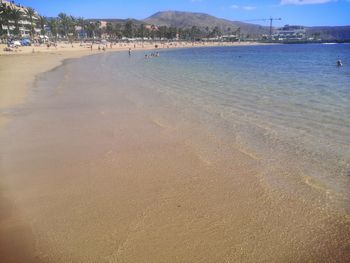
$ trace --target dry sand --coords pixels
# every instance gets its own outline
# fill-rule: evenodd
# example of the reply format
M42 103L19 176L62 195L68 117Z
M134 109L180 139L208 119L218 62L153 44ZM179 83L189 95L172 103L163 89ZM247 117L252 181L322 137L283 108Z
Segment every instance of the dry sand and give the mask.
M40 117L29 116L4 129L3 136L8 139L8 146L4 146L1 162L0 243L1 262L236 262L345 262L349 254L349 224L344 218L331 216L328 212L301 199L280 195L264 188L259 179L259 162L244 153L235 150L232 158L208 162L191 143L189 133L182 134L169 122L150 118L121 92L113 112L88 110L89 122L83 122L71 112L54 111L58 119L52 119L48 125L39 120L46 120L53 112L43 112ZM4 110L24 101L27 92L36 75L60 65L63 59L88 55L92 51L53 52L0 57L1 95L0 109ZM42 106L52 105L48 102L38 102Z

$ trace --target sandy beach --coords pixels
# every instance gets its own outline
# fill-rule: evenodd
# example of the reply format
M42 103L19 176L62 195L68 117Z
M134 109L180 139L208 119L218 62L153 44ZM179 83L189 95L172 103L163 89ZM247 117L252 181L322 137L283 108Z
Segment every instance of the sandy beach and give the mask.
M12 52L4 52L5 45L0 45L0 77L1 81L0 90L0 108L2 112L0 115L0 129L11 119L6 116L6 109L10 108L25 102L26 97L38 74L51 70L62 64L64 60L77 58L102 53L104 52L98 50L98 45L94 45L92 51L89 47L81 46L77 43L73 45L61 43L56 47L47 48L46 46L36 47L21 47ZM1 181L0 185L1 193L0 209L1 211L0 224L0 253L2 256L1 262L39 262L39 259L35 253L35 242L30 225L23 221L20 209L18 209L12 200L5 196L12 192ZM106 52L127 51L130 47L133 50L153 50L156 44L150 44L138 45L135 49L133 44L123 44L107 48ZM191 47L191 44L187 43L180 46L187 47ZM207 44L204 46L214 46L222 44ZM21 254L16 252L21 250Z
M0 133L1 137L0 182L0 262L324 262L344 262L350 257L349 218L345 212L334 214L329 207L320 208L308 200L269 189L262 181L259 158L238 149L230 149L229 155L219 154L227 148L216 141L205 150L198 148L195 141L208 140L194 120L184 124L175 109L169 106L161 119L149 113L157 110L157 100L149 94L129 93L127 82L118 82L117 90L98 76L98 72L107 69L96 69L96 78L87 77L79 82L71 75L76 71L89 72L91 60L101 66L108 57L107 52L155 49L153 44L142 47L116 46L104 52L83 47L63 45L55 49L29 47L10 54L0 51ZM59 76L49 75L58 82L59 89L45 93L44 100L36 86L45 87L45 73L58 67ZM107 87L103 91L88 88L81 94L84 81ZM324 196L316 190L305 187L306 191L322 200ZM35 96L28 101L28 93Z
M92 50L89 44L84 44L76 43L72 44L62 43L58 43L56 47L47 48L45 45L14 48L12 52L4 51L6 45L0 44L0 75L2 84L1 89L0 108L5 108L23 102L26 92L34 80L36 75L54 68L60 65L66 59L75 58L104 52L97 49L105 46L101 44L94 44ZM183 48L200 47L223 46L235 46L258 45L264 45L256 42L236 43L211 43L195 44L183 42L179 43L170 43L164 44L163 43L130 43L114 44L113 46L107 45L105 52L128 51L130 47L133 51L144 50L154 50L157 44L159 50L170 48Z
M72 44L64 43L58 43L57 47L52 46L48 49L45 45L14 48L12 52L4 51L6 45L0 43L0 76L1 80L0 95L0 109L5 109L21 103L24 101L29 88L34 81L36 75L50 70L60 65L66 59L72 59L104 52L97 47L101 48L106 45L98 44L94 44L92 50L89 44L76 43ZM158 43L129 43L115 44L111 47L107 44L105 52L118 52L128 51L130 47L133 51L143 50L154 50L156 44L160 49L175 48L208 47L213 46L234 46L257 45L263 45L260 43L251 42L241 43L211 43L195 44L183 42L179 43L170 43L166 44ZM0 127L5 124L7 120L3 113L0 117Z

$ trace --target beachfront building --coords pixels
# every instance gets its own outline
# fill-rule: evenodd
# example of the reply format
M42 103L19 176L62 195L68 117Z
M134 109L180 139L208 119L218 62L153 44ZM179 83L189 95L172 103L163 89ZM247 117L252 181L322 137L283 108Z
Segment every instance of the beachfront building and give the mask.
M306 31L305 27L296 25L286 25L283 27L278 29L274 35L271 37L275 40L282 41L296 41L305 40L306 38Z
M220 37L221 40L225 42L234 42L239 41L239 36L238 36L235 34L232 34L228 35L224 35Z
M18 26L18 31L16 34L16 21L11 17L6 17L2 19L2 31L8 36L19 35L22 37L29 37L31 33L31 27L33 22L34 34L40 34L41 30L38 26L39 16L37 12L33 12L32 21L28 15L29 8L27 8L15 3L14 1L0 0L0 4L9 9L18 11L19 17L18 22L17 20Z

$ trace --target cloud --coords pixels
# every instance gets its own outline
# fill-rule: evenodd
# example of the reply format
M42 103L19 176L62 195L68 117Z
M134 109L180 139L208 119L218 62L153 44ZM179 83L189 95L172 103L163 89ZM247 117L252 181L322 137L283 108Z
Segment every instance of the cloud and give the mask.
M249 11L255 10L257 8L254 6L241 6L233 4L233 5L230 6L231 9L240 9L244 10Z
M335 1L337 0L281 0L281 5L300 5L317 4L323 4Z
M242 9L249 11L254 10L257 8L254 6L243 6Z

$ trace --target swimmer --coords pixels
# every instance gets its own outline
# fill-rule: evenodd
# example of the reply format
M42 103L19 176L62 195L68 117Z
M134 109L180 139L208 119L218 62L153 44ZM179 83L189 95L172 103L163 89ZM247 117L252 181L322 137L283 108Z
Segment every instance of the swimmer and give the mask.
M342 61L339 59L339 61L338 59L336 63L337 67L342 67L343 65Z

